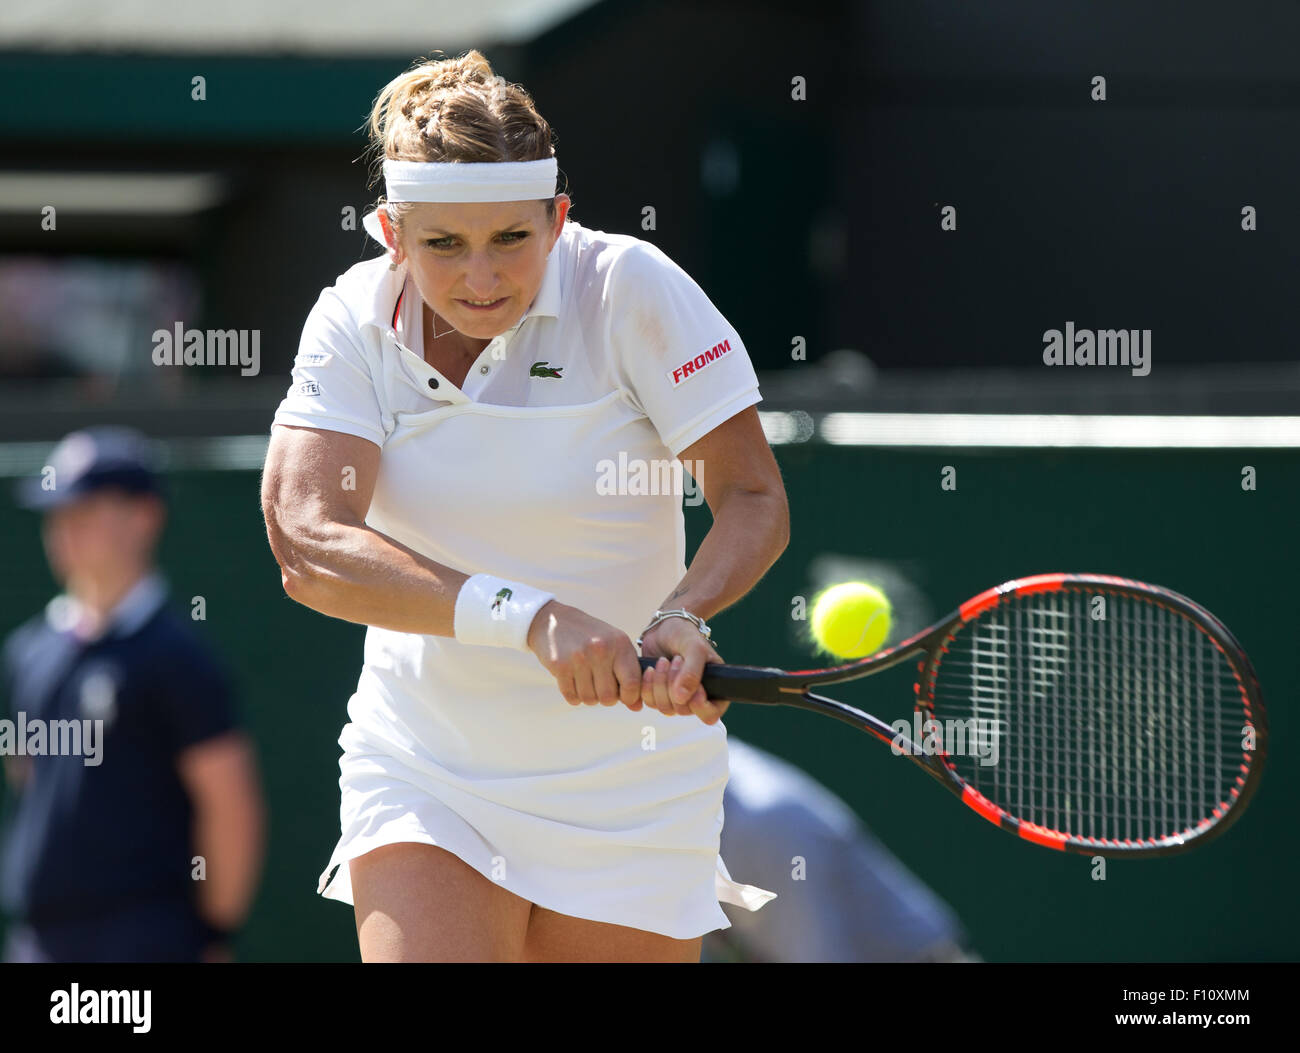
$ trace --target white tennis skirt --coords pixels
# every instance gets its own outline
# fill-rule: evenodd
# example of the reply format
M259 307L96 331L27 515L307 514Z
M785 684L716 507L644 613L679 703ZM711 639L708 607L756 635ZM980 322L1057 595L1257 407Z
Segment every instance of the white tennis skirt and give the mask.
M560 914L688 939L731 926L718 901L757 911L776 894L732 879L718 851L726 775L724 746L722 769L701 785L701 764L716 764L717 751L687 744L674 750L674 758L654 757L653 762L662 765L662 802L628 820L627 811L593 811L587 804L620 796L609 784L575 782L583 773L563 772L563 794L575 802L570 816L555 810L555 783L530 787L517 780L458 780L448 771L423 764L418 756L366 735L355 723L347 724L340 737L341 836L316 889L325 898L354 904L348 861L386 844L412 842L442 847L521 898ZM694 766L690 792L674 796L674 769L685 772ZM622 719L610 711L582 707L588 719ZM628 783L646 785L645 773L628 771ZM527 809L533 799L542 815Z

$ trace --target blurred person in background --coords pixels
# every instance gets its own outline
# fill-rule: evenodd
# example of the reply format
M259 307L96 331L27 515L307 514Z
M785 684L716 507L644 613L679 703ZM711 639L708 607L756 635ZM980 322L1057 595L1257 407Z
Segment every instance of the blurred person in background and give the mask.
M262 864L264 812L254 751L238 724L225 671L183 617L168 609L166 585L155 565L155 552L167 514L163 491L147 440L127 429L89 429L64 438L41 475L19 485L19 504L44 513L42 533L48 565L65 592L7 638L0 654L0 697L9 704L0 738L11 795L0 858L0 902L10 920L5 960L31 962L230 961L230 940L250 910Z
M733 927L706 935L702 960L716 962L971 962L981 960L967 949L967 937L954 911L904 866L870 832L846 803L796 766L730 735L728 739L730 777L725 790L721 853L763 887L778 894L761 912L732 911L723 905Z

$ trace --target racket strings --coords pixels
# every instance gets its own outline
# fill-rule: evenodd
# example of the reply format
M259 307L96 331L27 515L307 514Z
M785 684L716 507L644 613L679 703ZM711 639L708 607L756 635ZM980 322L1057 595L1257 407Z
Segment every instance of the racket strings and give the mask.
M1193 829L1230 798L1242 775L1244 729L1249 722L1248 704L1230 662L1209 636L1177 611L1135 596L1091 590L1062 590L1007 598L961 629L949 643L935 674L932 740L966 782L1015 818L1078 837L1123 842L1175 836Z

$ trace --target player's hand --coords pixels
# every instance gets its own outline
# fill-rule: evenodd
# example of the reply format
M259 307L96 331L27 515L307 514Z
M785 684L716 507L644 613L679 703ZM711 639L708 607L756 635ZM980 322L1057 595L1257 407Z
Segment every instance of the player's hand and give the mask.
M561 694L572 705L625 705L634 712L642 708L642 680L640 664L633 641L623 631L576 608L551 600L539 610L530 627L527 643L544 667L555 677Z
M701 684L704 665L711 663L721 664L723 660L693 624L686 619L677 617L663 620L642 636L642 652L645 657L659 657L655 667L644 671L641 686L641 697L645 704L667 715L696 716L706 724L717 724L730 704L725 700L710 700Z

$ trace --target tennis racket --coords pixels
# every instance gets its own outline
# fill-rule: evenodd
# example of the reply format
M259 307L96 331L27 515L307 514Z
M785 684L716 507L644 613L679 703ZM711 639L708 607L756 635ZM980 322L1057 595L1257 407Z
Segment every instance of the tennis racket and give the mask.
M761 667L709 664L702 682L708 697L744 703L786 705L818 712L852 725L908 756L982 817L1031 843L1060 851L1121 858L1176 854L1219 836L1239 817L1259 784L1267 749L1267 720L1259 686L1249 659L1226 627L1206 609L1170 589L1106 575L1054 573L1014 580L976 595L939 623L868 658L831 668L791 671ZM814 692L812 688L868 676L918 656L913 719L891 723Z

